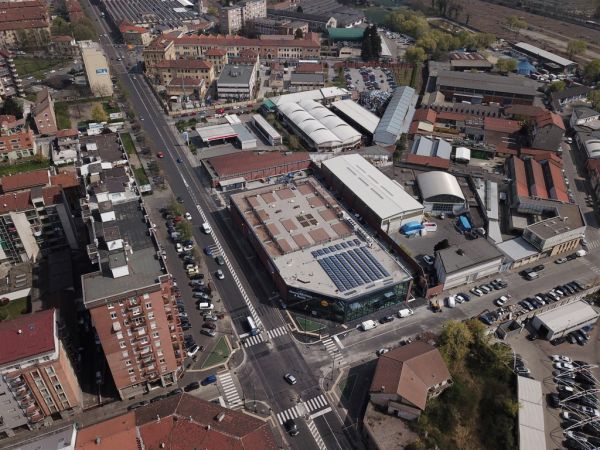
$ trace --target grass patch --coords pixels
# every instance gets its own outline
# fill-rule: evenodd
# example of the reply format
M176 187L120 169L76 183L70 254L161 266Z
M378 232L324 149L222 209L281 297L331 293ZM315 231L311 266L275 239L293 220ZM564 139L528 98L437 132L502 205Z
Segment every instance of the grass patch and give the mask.
M135 154L135 146L132 138L130 134L131 133L126 132L120 134L122 143L127 154L130 155Z
M215 347L208 357L204 362L201 368L208 367L224 363L230 355L230 350L229 345L225 336L221 336L218 341Z
M68 104L64 102L56 102L54 105L55 112L57 123L59 129L66 129L71 128L71 122L68 110Z
M383 25L385 24L390 13L390 11L384 8L378 7L370 7L372 8L367 8L363 10L364 14L368 19L370 23L374 23L378 25Z
M27 313L29 309L28 299L29 298L25 297L11 301L6 305L0 307L0 321L9 320L13 319L19 316Z
M21 78L32 76L39 79L44 79L45 75L44 73L62 66L65 64L65 60L58 58L44 58L24 56L18 56L13 58L18 73Z
M0 177L3 176L19 173L48 168L50 166L50 162L48 159L42 158L37 157L37 158L29 160L19 163L10 165L8 164L4 165L0 165Z
M354 388L356 381L357 374L353 374L340 381L339 387L341 394L342 400L349 401L352 395L352 392Z
M295 316L296 323L297 323L299 328L303 331L310 332L316 332L326 327L320 323L307 318L303 316Z
M115 104L111 105L111 102L103 102L102 104L103 108L107 114L118 113L120 112L120 110Z
M140 186L143 185L149 184L149 180L147 175L143 167L137 167L133 169L134 175L137 182Z

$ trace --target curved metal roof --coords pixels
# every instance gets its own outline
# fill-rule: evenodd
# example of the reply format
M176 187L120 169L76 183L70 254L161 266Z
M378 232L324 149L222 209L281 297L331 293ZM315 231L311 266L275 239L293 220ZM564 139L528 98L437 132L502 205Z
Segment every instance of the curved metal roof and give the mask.
M464 202L465 198L456 178L452 175L441 171L431 171L417 175L417 180L422 196L423 201L426 201L437 196L443 196L451 195Z
M330 131L321 123L300 106L298 103L287 103L280 106L279 111L283 114L293 123L309 138L318 146L335 145L339 145L341 141L335 134Z
M350 146L356 144L361 140L362 136L361 134L324 106L317 102L311 99L301 100L298 104L301 107L326 127L342 141L344 145Z

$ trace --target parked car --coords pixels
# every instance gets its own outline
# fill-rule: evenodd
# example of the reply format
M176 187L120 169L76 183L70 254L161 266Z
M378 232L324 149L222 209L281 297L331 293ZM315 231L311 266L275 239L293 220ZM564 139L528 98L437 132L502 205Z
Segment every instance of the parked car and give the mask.
M128 411L134 410L147 405L150 404L150 401L146 400L145 400L129 405L127 409L130 410Z
M297 383L297 380L295 376L289 373L286 373L284 376L285 381L286 381L291 385L293 385Z
M203 328L199 331L203 334L210 337L214 337L216 336L216 332L214 330L210 330Z
M183 389L185 392L189 392L196 389L200 388L200 383L197 381L193 381L185 386Z
M485 294L481 290L475 287L471 289L470 288L470 292L479 297L483 296Z
M299 434L299 430L297 426L297 425L293 419L289 419L284 422L284 426L286 430L290 436L296 436Z
M562 355L554 354L556 355L551 355L551 358L553 362L557 362L572 363L572 359L570 357Z
M495 305L501 307L505 305L508 301L509 300L508 297L504 296L500 296L502 297L497 298L494 302Z
M376 353L377 356L380 356L390 351L389 350L388 348L381 348L377 350Z
M223 271L220 269L218 269L215 273L217 279L222 280L225 278Z
M383 324L386 323L390 322L394 320L394 316L385 316L379 319L379 323Z
M216 328L216 324L213 322L204 322L202 325L203 328L206 328L211 330L215 330Z
M547 397L547 401L549 406L553 408L557 408L560 404L560 399L557 393L549 393Z
M191 357L195 356L198 352L199 351L199 347L198 345L194 345L187 351L187 355L190 357Z
M471 298L470 297L468 294L463 293L459 293L455 295L458 297L461 297L464 301L469 302Z
M207 376L204 380L201 381L201 385L204 386L214 383L217 381L217 378L215 374Z
M422 258L425 263L430 266L434 264L434 259L432 256L428 255L424 255Z
M215 262L218 264L216 265L224 265L225 263L224 258L220 255L219 255L215 258Z
M553 366L557 369L566 371L573 370L574 367L573 366L571 363L559 361L554 363Z
M557 264L562 264L567 262L569 260L565 257L562 257L555 260L556 265Z

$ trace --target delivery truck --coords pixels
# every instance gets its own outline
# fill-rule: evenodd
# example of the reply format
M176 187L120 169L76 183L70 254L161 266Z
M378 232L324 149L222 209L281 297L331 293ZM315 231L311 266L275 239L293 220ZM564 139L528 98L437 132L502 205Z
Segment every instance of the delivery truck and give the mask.
M363 331L367 331L376 328L377 324L374 320L365 320L367 321L363 321L360 325L360 327Z

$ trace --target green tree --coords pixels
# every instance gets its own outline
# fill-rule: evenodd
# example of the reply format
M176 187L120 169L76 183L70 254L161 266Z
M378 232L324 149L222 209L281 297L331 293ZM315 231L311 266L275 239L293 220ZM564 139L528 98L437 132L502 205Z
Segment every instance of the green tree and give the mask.
M52 21L51 28L51 33L53 36L64 35L71 35L72 31L72 25L61 17L57 17Z
M450 365L456 361L462 361L469 351L469 347L473 342L473 336L470 330L465 323L453 320L449 320L445 325L439 339L440 350L446 361Z
M587 81L592 82L596 81L600 79L600 59L594 59L588 63L584 68L583 73L584 77Z
M496 64L496 68L499 72L504 73L512 72L516 70L517 66L517 62L515 59L511 58L499 58Z
M585 41L581 40L573 40L568 43L567 48L567 52L570 58L584 53L587 49L587 44Z
M100 103L97 103L93 108L91 113L92 119L93 120L98 123L103 122L107 122L108 120L108 116L103 107Z
M189 221L185 220L181 220L176 226L177 231L181 233L183 240L190 240L193 236L193 230L192 225Z
M97 34L93 25L90 20L86 17L78 21L73 24L73 35L76 40L93 40L97 39Z
M562 91L565 89L566 85L564 81L560 80L555 80L557 81L554 81L548 85L548 90L551 92L557 92Z
M518 31L516 30L527 28L527 25L528 26L526 21L516 16L509 16L506 20L506 24L509 28L511 30Z
M176 216L179 215L179 216L183 214L184 213L183 206L174 199L173 199L170 204L169 206L169 210L171 214Z
M296 12L301 13L303 13L303 9L302 6L299 5L296 9Z
M592 105L593 109L600 110L600 89L596 89L589 92L587 96Z
M0 107L0 114L5 115L12 115L19 119L23 119L23 111L22 104L17 101L14 97L8 97Z
M363 36L361 48L361 58L365 61L378 60L381 54L381 39L377 31L377 27L373 25L365 29Z
M301 28L297 28L294 33L294 38L297 39L303 39L304 35L304 33L302 29Z
M404 57L407 62L414 64L420 63L424 62L427 58L427 53L422 47L412 46L406 49Z

